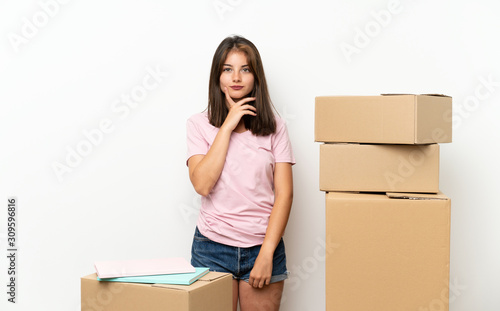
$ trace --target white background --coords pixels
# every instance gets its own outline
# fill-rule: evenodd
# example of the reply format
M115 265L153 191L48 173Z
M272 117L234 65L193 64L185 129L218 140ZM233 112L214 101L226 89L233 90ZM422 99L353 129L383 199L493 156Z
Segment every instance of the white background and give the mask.
M248 0L166 1L42 1L1 1L0 6L0 189L1 207L0 308L11 310L80 310L80 277L93 272L93 261L183 256L189 259L191 241L200 202L189 181L185 158L185 124L187 117L206 108L209 70L213 53L222 39L231 34L241 34L257 44L264 63L273 102L287 123L297 162L294 167L295 199L286 235L288 267L292 274L285 288L282 311L324 310L324 194L318 190L319 144L314 142L314 97L321 95L373 95L383 93L441 93L453 96L454 143L441 145L440 189L452 199L450 311L500 311L500 210L498 199L500 168L496 146L500 137L499 113L500 81L498 1L369 0L361 1L252 1ZM6 217L8 195L19 199L18 226L18 304L7 304ZM93 145L84 133L95 132L103 121L112 129L93 138ZM127 107L121 98L132 95L141 100L136 107ZM56 175L53 165L65 165L68 170ZM429 302L422 310L439 310ZM86 154L79 159L74 155L77 149ZM160 72L155 81L148 71ZM343 53L342 48L350 47L350 53ZM149 91L142 86L146 78Z

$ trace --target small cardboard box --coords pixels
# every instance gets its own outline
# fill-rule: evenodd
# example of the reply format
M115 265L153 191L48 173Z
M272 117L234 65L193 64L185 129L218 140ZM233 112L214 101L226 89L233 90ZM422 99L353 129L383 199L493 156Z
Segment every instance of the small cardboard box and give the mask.
M452 98L444 95L383 95L379 96L324 96L316 97L315 114L315 142L348 142L371 143L406 144L448 143L452 141Z
M396 192L410 192L437 193L439 189L439 144L419 145L388 145L332 143L320 144L320 191L335 191Z
M225 273L210 272L189 286L181 285L126 283L98 281L95 273L81 278L81 311L87 311L93 310L108 311L197 311L201 310L208 311L232 311L232 275Z
M379 311L424 310L448 310L450 254L450 199L441 193L436 195L404 194L368 194L331 192L326 194L326 240L328 249L335 249L326 255L326 311L362 310Z

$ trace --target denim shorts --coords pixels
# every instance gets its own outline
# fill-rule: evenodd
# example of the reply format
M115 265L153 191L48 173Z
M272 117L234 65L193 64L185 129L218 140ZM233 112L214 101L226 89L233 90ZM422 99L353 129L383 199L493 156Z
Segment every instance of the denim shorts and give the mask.
M191 264L195 267L208 267L210 271L223 272L232 274L234 279L248 282L250 274L260 250L261 245L245 248L235 247L215 242L202 235L196 227L193 241L191 255ZM282 238L276 248L274 254L272 276L270 282L272 283L282 281L288 278L288 272L286 266L285 246Z

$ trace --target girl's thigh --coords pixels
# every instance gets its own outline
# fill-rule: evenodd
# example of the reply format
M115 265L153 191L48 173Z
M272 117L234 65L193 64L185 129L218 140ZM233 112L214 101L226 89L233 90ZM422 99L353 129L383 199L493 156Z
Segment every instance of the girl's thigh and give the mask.
M239 299L240 307L241 311L278 311L280 307L281 299L284 286L284 281L275 282L265 286L262 288L255 288L250 285L244 281L239 281Z

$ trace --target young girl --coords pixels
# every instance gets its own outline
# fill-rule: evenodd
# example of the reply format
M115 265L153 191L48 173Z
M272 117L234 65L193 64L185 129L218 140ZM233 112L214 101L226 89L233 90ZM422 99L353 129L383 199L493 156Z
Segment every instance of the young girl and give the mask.
M193 266L208 267L213 271L233 273L233 310L237 310L238 299L242 311L255 310L279 310L284 281L287 277L285 248L282 237L289 217L293 197L292 166L295 162L285 123L275 114L268 91L260 54L252 42L240 36L235 36L224 39L217 49L213 58L209 84L209 101L207 111L191 116L187 122L187 135L189 176L194 188L202 197L202 204L193 241L191 262Z

